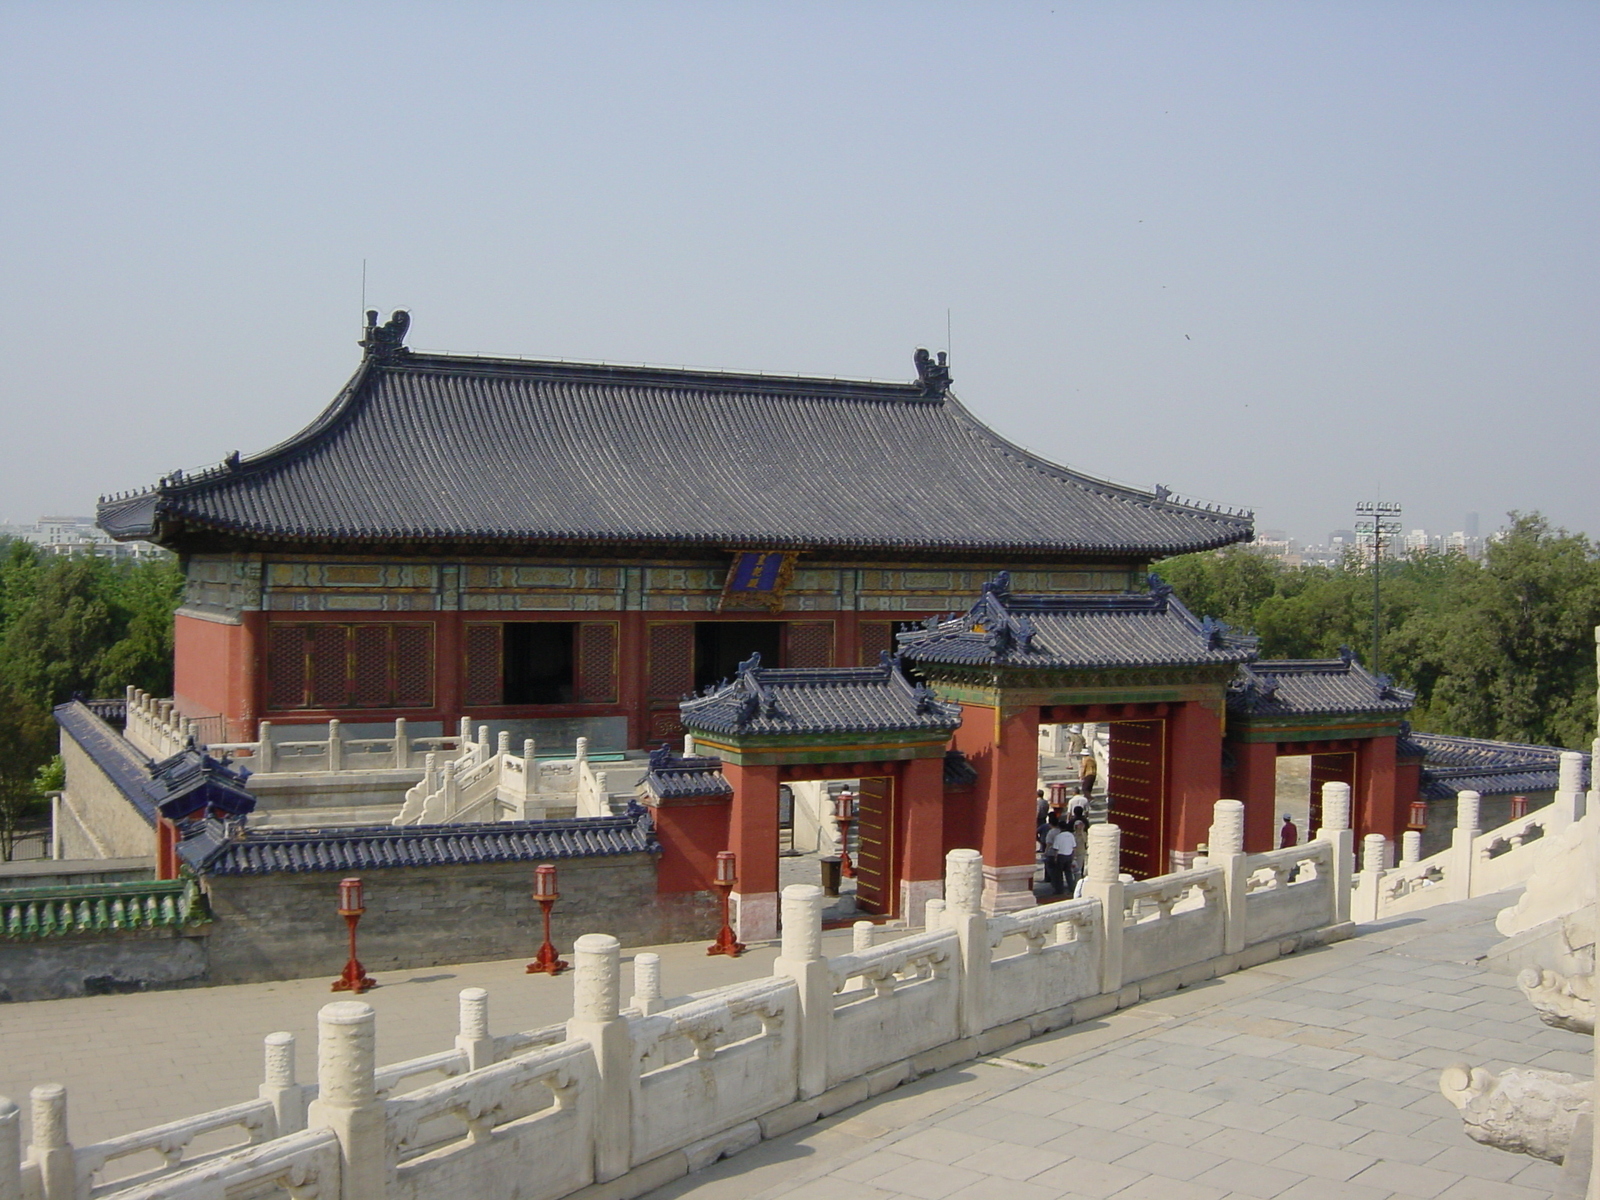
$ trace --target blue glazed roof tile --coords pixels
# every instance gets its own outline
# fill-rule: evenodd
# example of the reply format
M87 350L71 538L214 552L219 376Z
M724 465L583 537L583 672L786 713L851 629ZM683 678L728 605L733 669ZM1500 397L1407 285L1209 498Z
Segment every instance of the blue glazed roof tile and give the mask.
M1011 595L1009 577L1002 572L966 614L944 620L930 619L924 628L897 635L903 657L915 663L1007 667L1053 670L1176 667L1241 663L1254 657L1257 640L1237 634L1218 622L1198 619L1154 575L1150 592L1080 595Z
M1229 712L1248 717L1278 717L1324 715L1372 715L1399 716L1409 711L1415 703L1415 694L1395 688L1386 677L1372 675L1347 652L1332 660L1267 660L1242 664L1228 691Z
M1559 761L1563 748L1407 731L1404 739L1410 748L1424 754L1421 781L1422 798L1432 800L1454 799L1459 792L1470 790L1485 795L1508 795L1555 791L1558 785ZM1591 755L1584 754L1581 785L1593 787Z
M180 857L198 872L217 876L351 871L456 864L546 861L660 852L647 811L640 807L626 816L504 823L478 826L371 826L252 833L212 820L200 823L179 846Z
M1228 545L1251 537L1251 518L1103 482L1033 455L978 422L952 395L904 384L400 353L368 359L334 403L304 431L261 454L100 504L99 523L116 538L171 542L194 530L287 541L590 542L777 548L879 548L1155 557Z
M759 653L741 665L735 679L680 703L680 718L685 728L697 734L749 735L865 733L912 731L949 735L960 723L960 706L940 703L927 688L908 680L897 660L886 654L878 666L862 668L761 668Z

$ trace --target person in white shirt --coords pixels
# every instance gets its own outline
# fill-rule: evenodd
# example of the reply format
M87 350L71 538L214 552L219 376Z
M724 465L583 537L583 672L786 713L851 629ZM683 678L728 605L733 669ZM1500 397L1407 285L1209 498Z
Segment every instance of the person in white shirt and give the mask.
M1064 821L1058 817L1053 819L1045 839L1045 859L1046 877L1054 894L1059 896L1072 890L1074 882L1073 855L1078 841Z

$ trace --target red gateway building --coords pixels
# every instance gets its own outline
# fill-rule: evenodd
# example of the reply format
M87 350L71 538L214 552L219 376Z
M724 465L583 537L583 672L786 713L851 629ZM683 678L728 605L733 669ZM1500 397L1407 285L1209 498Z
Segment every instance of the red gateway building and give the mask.
M1364 671L1331 712L1305 713L1263 702L1266 675L1237 679L1255 644L1193 614L1147 574L1153 560L1249 540L1251 517L1104 483L1037 457L986 428L951 395L947 366L919 350L915 383L881 383L415 353L402 345L409 319L401 312L382 325L369 313L362 365L327 410L305 430L264 452L101 502L100 525L118 540L150 539L180 554L188 585L176 622L175 708L218 742L251 741L263 719L277 727L339 719L352 729L405 717L416 731L453 729L462 716L549 746L637 749L693 732L706 753L721 755L743 812L774 805L779 775L828 760L827 778L888 761L878 820L910 839L882 881L884 909L911 904L949 846L982 849L996 907L1022 904L1031 857L1039 724L1087 721L1110 723L1112 817L1125 827L1124 860L1143 874L1166 870L1170 854L1201 842L1226 772L1249 794L1252 851L1271 845L1273 809L1262 744L1339 742L1324 776L1353 780L1361 827L1397 837L1394 740L1401 716ZM879 704L924 706L894 737L867 736L890 717L829 718L830 670L909 671L929 689L912 703L878 680ZM685 696L727 679L748 689L774 671L754 711L812 696L787 752ZM964 761L949 789L937 768L952 748ZM881 655L897 648L905 666L879 667ZM1223 750L1231 710L1239 735ZM754 652L766 668L739 673ZM1301 676L1316 664L1276 664Z

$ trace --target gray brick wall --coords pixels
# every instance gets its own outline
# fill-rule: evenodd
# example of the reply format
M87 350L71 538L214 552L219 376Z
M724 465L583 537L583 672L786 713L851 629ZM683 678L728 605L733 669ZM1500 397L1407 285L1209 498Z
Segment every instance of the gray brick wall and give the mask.
M533 863L513 863L402 868L361 872L367 909L359 930L361 961L372 973L534 955L541 938L538 907L531 898ZM336 910L340 872L211 877L204 882L215 921L208 940L209 984L252 982L340 973L348 952L345 927ZM553 912L553 941L565 952L582 933L605 932L628 945L644 945L712 937L718 924L712 895L656 896L656 864L650 855L567 860L559 863L561 899Z

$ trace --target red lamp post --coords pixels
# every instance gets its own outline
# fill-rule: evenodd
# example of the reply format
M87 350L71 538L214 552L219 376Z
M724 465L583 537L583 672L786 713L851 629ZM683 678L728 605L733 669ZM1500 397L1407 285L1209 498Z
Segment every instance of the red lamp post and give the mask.
M559 897L557 889L557 870L555 865L546 863L535 868L533 897L541 905L543 926L543 941L534 960L526 966L526 973L547 973L554 976L566 969L569 964L561 959L551 940L550 933L551 908Z
M850 827L854 819L854 796L847 787L835 799L835 816L839 831L841 856L841 878L855 878L855 872L848 848L848 836Z
M349 991L359 994L376 986L376 981L368 975L357 957L357 926L364 911L362 880L358 877L350 877L342 880L339 886L339 913L346 921L349 938L349 957L342 974L331 986L332 992Z
M1427 805L1425 801L1418 800L1410 802L1408 828L1420 830L1425 829L1427 824Z
M1511 803L1510 819L1515 820L1526 816L1528 809L1528 798L1524 795L1513 795Z
M722 924L715 941L707 950L707 955L726 955L730 957L738 957L746 947L737 940L730 922L730 902L731 892L737 881L735 852L722 851L717 853L715 886L721 893Z

